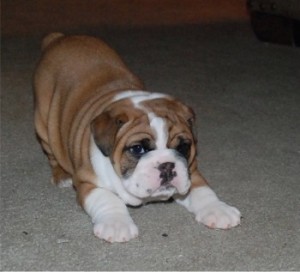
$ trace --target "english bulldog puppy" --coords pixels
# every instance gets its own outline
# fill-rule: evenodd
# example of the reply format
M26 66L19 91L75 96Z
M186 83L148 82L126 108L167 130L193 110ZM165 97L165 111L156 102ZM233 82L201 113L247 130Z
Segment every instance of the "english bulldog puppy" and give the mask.
M52 172L52 182L60 186L73 186L76 190L79 203L92 219L94 235L109 242L125 242L138 236L138 229L130 216L126 205L137 206L147 202L166 200L172 197L194 215L197 220L210 228L227 229L240 225L240 212L234 207L230 206L219 200L197 169L196 150L196 139L193 133L194 113L190 108L171 96L159 93L146 91L143 84L126 66L114 50L99 39L86 36L66 36L60 33L51 33L42 41L42 55L36 69L34 77L35 105L35 126L37 135L43 149L48 157Z

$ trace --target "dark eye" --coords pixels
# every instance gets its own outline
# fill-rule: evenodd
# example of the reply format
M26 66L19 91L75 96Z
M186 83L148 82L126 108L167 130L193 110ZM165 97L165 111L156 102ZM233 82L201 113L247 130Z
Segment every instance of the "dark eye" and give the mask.
M150 150L148 150L141 145L135 145L131 147L130 146L129 151L130 153L136 156L141 156L149 151Z
M189 142L185 142L181 141L179 145L176 148L177 151L187 159L188 159L190 153L190 149L191 145Z

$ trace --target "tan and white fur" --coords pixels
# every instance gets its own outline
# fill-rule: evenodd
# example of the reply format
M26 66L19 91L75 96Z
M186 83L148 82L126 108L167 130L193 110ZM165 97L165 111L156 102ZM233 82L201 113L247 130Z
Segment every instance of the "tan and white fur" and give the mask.
M36 69L34 79L35 101L35 128L42 147L48 157L52 172L52 182L60 186L74 185L79 203L91 217L94 225L94 235L109 242L125 242L138 236L138 229L130 216L126 205L137 206L147 202L166 200L173 197L178 203L184 206L195 215L197 221L211 228L228 229L240 224L240 212L235 208L220 201L197 169L196 153L196 140L193 132L194 112L178 100L168 95L146 91L141 81L129 70L117 54L101 40L85 36L65 36L60 33L51 33L42 42L42 55Z

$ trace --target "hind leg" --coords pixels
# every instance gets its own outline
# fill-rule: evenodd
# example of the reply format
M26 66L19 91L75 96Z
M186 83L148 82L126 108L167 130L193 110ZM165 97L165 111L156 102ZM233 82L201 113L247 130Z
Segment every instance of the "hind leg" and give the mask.
M50 165L52 170L52 174L51 183L61 188L68 187L72 187L73 183L72 178L72 176L68 173L58 164L56 160L52 158L50 159L48 154L48 156Z
M43 144L43 148L47 155L52 172L51 183L61 188L68 187L72 187L73 183L72 178L72 176L61 167L53 155L47 151L46 150Z
M52 172L51 183L58 186L59 187L72 187L73 183L71 174L67 172L60 166L52 152L48 144L45 140L46 139L42 139L38 136L41 145L44 151L48 158L49 162Z
M49 144L47 128L44 121L43 120L48 118L42 118L39 110L36 109L35 116L35 123L36 135L40 143L42 148L46 155L47 155L52 172L52 174L51 183L56 185L60 187L71 187L73 184L72 180L72 176L61 167L57 161L55 157Z

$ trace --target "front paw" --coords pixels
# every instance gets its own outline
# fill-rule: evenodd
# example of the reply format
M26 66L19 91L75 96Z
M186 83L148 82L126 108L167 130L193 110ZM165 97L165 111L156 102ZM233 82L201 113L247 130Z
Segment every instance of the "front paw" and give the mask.
M210 228L219 229L228 229L236 226L240 224L240 220L241 216L239 210L234 207L230 206L225 203L221 201L218 200L212 203L211 203L204 207L200 210L196 212L196 219L197 221L202 223L208 227Z
M130 217L125 215L115 215L111 216L105 216L100 220L94 224L94 235L101 239L103 239L108 242L125 242L130 240L138 236L138 229Z

